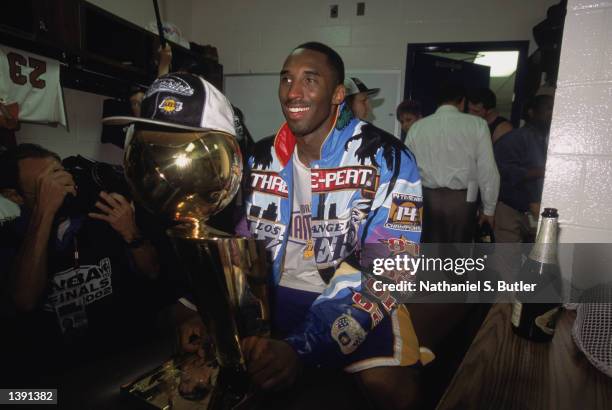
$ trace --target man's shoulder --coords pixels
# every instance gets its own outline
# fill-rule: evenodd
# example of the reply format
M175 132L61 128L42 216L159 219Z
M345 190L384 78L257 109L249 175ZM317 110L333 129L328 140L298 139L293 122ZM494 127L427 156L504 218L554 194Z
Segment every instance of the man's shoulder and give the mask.
M361 127L357 129L353 136L348 139L347 146L354 141L360 143L360 150L365 151L378 152L379 150L386 151L384 150L394 149L399 152L408 150L404 143L396 137L388 132L370 123L362 121Z
M495 144L495 146L502 146L512 144L516 144L528 138L533 135L534 135L534 131L528 127L523 126L523 127L513 129L500 137Z
M393 135L367 122L363 122L351 138L349 138L345 145L345 150L353 153L355 162L362 164L369 158L371 163L378 167L385 164L388 169L392 169L398 166L404 167L408 163L415 162L412 154L402 141L401 141ZM378 161L382 158L382 163Z
M258 140L254 145L256 147L268 146L272 146L274 142L276 135L272 134L272 135L267 136Z
M400 140L390 133L372 124L364 121L360 132L367 138L373 138L382 146L388 146L395 147L399 149L405 148L404 144Z
M256 142L253 146L252 150L253 166L258 167L268 168L273 161L273 150L275 135L270 135Z
M480 127L488 129L488 125L485 119L482 118L478 116L458 111L453 115L455 116L457 120L464 122L467 124L473 124Z

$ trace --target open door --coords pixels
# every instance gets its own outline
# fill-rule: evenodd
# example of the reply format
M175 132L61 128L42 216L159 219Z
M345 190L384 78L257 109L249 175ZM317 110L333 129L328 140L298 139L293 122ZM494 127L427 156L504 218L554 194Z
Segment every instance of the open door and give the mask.
M465 86L467 89L479 87L489 87L490 71L490 67L464 61L454 60L424 53L416 53L414 57L414 61L411 72L406 71L406 87L405 98L409 98L421 102L424 117L431 114L437 109L437 98L439 87L449 84L459 84Z

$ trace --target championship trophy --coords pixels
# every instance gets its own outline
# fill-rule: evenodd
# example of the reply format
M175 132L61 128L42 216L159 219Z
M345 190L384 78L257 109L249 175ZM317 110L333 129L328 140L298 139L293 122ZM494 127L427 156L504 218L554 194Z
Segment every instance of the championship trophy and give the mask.
M247 335L269 335L268 279L269 272L266 267L264 243L255 239L231 236L206 225L207 219L228 205L239 190L242 173L242 156L234 135L233 113L230 104L220 92L200 77L187 74L171 74L157 79L146 94L142 104L142 118L114 117L104 119L105 123L134 123L128 131L124 162L126 178L137 201L154 213L178 223L167 231L177 255L189 277L193 301L197 307L212 343L213 360L206 363L214 373L209 394L189 405L176 390L183 370L178 363L166 364L149 377L127 387L128 392L152 403L156 392L166 392L167 397L154 406L161 408L188 408L229 409L242 408L249 400L249 383L240 342ZM163 388L149 388L157 382Z

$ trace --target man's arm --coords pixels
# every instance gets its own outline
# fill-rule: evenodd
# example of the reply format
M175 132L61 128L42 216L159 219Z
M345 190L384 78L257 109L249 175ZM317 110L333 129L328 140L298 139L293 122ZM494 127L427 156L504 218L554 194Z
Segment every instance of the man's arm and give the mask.
M494 150L501 178L508 183L514 186L518 185L526 181L543 178L545 170L544 167L527 167L525 163L530 148L528 144L530 136L524 136L521 128L515 131L498 142L495 146Z
M53 163L39 176L36 186L36 200L23 243L17 254L11 276L11 286L14 302L18 310L30 311L35 308L47 285L48 276L47 269L47 248L55 215L62 203L66 194L76 195L72 176L61 168L60 163Z
M507 121L505 121L501 123L496 127L492 136L492 142L495 143L500 137L513 130L513 127L511 123Z
M40 297L44 291L47 281L47 250L54 214L36 209L30 219L25 235L24 241L15 259L12 278L13 299L17 309L24 311L30 311L35 308Z
M172 59L172 50L170 44L167 42L163 48L160 45L159 53L159 57L158 74L157 76L158 78L169 73L171 65Z
M294 349L305 363L316 364L324 363L331 366L344 367L347 358L382 320L390 320L390 315L398 304L393 300L376 300L361 289L362 277L361 272L344 262L336 272L327 288L313 303L304 323L296 332L285 339ZM359 231L363 253L366 246L380 250L384 240L401 237L412 243L419 243L422 212L422 196L420 179L414 158L404 147L394 146L395 153L393 163L388 165L380 150L376 160L381 166L380 183L367 218L362 223ZM396 222L392 204L412 202L416 211L414 218L408 217ZM346 329L351 342L344 345L341 329ZM388 228L394 225L396 229Z
M490 134L485 122L483 120L479 130L476 162L477 168L477 176L483 204L483 212L485 216L491 217L495 214L495 210L499 193L500 183L500 178L493 152Z

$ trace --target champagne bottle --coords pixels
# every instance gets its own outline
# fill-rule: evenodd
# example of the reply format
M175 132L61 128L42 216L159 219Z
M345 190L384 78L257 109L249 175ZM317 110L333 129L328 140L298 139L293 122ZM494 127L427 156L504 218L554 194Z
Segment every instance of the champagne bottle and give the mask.
M550 341L553 337L557 318L561 308L561 277L557 254L558 215L557 210L553 208L545 208L535 244L526 260L523 264L518 279L531 283L536 283L535 292L525 292L517 293L512 308L511 320L513 331L521 337L534 341L543 342Z

